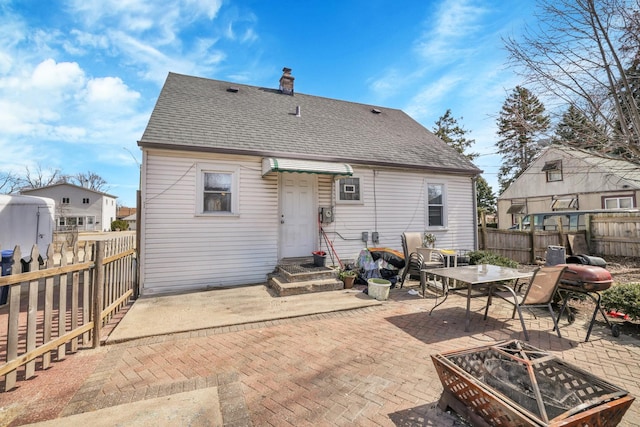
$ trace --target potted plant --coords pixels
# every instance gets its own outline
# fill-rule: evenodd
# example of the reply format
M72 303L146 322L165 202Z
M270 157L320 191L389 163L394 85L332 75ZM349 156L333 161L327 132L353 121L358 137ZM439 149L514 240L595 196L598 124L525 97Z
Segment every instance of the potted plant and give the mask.
M345 290L346 289L348 289L352 288L354 283L357 276L356 272L352 270L341 270L338 274L338 278L343 281Z
M436 237L434 234L425 232L423 236L423 247L428 248L435 248Z

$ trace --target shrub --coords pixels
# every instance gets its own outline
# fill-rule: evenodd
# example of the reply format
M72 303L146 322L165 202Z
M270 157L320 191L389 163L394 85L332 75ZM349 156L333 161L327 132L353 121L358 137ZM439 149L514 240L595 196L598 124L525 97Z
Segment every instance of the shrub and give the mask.
M474 265L485 264L489 264L506 267L516 268L519 266L517 262L508 258L494 253L483 251L472 251L467 254L470 260L470 264Z
M608 311L617 311L626 314L633 320L640 319L640 283L629 283L616 285L602 292L602 296L601 305Z
M128 230L129 226L127 222L123 220L114 220L111 224L111 231L124 231Z

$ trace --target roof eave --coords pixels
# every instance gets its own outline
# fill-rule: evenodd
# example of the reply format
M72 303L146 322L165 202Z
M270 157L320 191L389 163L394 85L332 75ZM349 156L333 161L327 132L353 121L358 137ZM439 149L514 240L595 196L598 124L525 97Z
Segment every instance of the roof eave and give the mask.
M229 149L197 146L186 146L178 144L157 143L141 141L138 141L138 146L142 148L165 150L173 150L191 152L200 152L215 153L231 155L240 155L266 157L282 157L303 160L308 160L327 161L363 165L420 170L425 170L472 176L476 176L481 174L483 170L476 168L461 168L439 167L401 163L374 161L367 161L360 159L339 158L327 156L323 156L308 154L254 150Z

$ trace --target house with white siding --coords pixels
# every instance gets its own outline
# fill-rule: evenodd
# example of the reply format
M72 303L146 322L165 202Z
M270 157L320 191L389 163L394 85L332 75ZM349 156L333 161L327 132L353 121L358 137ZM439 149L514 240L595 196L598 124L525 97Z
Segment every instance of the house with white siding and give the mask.
M169 73L139 144L142 151L140 234L140 279L142 295L262 283L283 259L309 256L320 249L341 260L354 260L363 247L387 247L402 251L401 234L407 231L430 232L436 235L438 248L476 249L476 216L475 177L482 171L401 110L296 93L290 69L285 68L278 87L260 87Z
M55 213L56 231L110 231L112 222L116 219L117 203L117 197L100 191L68 183L59 183L38 188L21 190L21 194L51 198L55 201L56 209Z
M561 211L584 211L633 209L638 208L638 201L640 197L640 168L637 164L618 158L576 148L559 145L551 145L543 150L541 154L531 164L497 199L498 224L499 228L506 229L518 224L525 215ZM551 222L555 226L555 218Z

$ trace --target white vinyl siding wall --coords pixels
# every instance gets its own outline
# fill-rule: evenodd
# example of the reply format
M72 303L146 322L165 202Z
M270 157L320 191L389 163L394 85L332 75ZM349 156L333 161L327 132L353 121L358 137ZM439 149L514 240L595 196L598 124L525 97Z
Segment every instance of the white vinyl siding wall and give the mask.
M410 231L423 232L426 228L426 182L435 182L445 184L445 200L446 228L430 230L437 238L436 247L473 250L475 246L474 205L471 177L467 177L426 174L418 172L383 169L375 170L355 167L353 175L361 178L363 205L335 204L336 185L334 188L334 222L324 226L325 231L331 240L341 259L353 260L364 247L387 247L402 251L401 234ZM371 240L373 231L379 232L379 244L373 244ZM361 242L361 234L368 231L368 243Z
M171 292L182 290L230 286L265 282L267 274L272 271L277 262L278 222L277 174L261 178L260 158L227 157L199 154L197 159L186 155L179 157L174 153L153 152L146 156L146 178L142 211L144 227L142 245L142 284L143 294ZM198 163L216 163L239 166L239 215L223 217L215 216L196 216L196 202L202 195L196 193Z
M264 283L278 263L279 211L278 175L274 172L263 178L261 174L261 158L206 154L198 153L196 158L189 154L164 151L146 151L142 186L141 251L141 281L143 294L154 294L196 289ZM444 176L403 170L356 167L353 174L361 179L362 204L339 204L335 203L336 178L318 174L317 207L333 207L334 222L322 225L342 261L353 261L364 247L388 247L402 251L400 235L406 231L424 232L426 222L425 192L427 181L445 184L445 207L448 227L433 231L437 238L436 246L442 248L473 249L475 234L472 183L470 177ZM239 216L197 216L195 203L202 196L197 193L197 165L207 163L236 167L239 172ZM318 236L318 248L329 252L326 242ZM373 231L378 231L380 242L374 245L371 240ZM368 232L368 242L362 242L361 236L364 231ZM327 264L332 262L328 255Z

